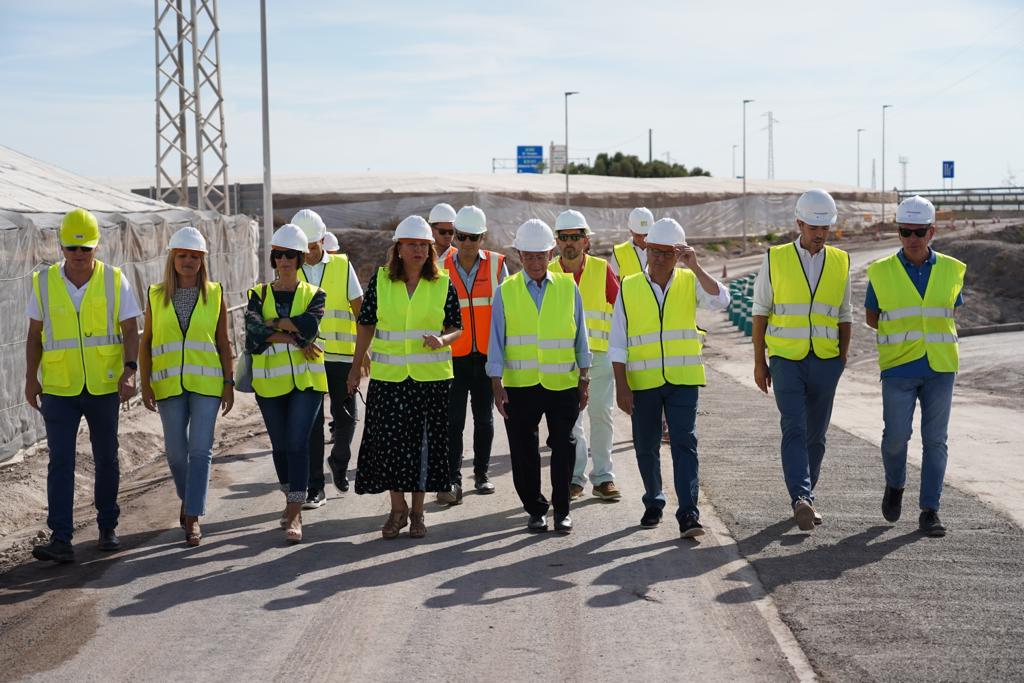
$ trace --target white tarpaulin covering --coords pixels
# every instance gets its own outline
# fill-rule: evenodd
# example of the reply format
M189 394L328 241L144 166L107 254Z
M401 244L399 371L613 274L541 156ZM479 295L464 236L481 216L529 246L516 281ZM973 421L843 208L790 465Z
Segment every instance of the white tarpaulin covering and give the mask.
M207 238L211 278L223 284L228 307L239 306L245 301L245 292L257 278L258 227L246 216L224 216L212 211L199 212L175 207L110 188L0 147L0 317L4 324L0 336L0 390L0 461L44 437L43 424L37 412L29 407L24 398L26 320L25 306L32 288L32 273L60 260L58 232L63 213L78 206L93 211L101 225L101 238L96 258L122 268L143 307L148 285L162 281L168 237L181 226L195 225ZM243 332L238 314L229 317L236 348Z

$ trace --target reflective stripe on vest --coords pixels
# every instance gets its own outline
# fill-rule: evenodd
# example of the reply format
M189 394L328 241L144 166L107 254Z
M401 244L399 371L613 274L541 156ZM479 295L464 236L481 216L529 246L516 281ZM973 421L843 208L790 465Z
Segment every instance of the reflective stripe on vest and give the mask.
M575 353L576 324L575 319L575 282L570 274L550 273L551 280L546 284L539 310L528 290L523 271L503 281L501 288L505 322L505 352L503 382L507 387L525 387L539 384L549 390L563 390L579 386L579 374Z
M208 282L204 296L200 295L190 316L184 336L173 303L166 300L162 284L149 287L148 302L152 329L150 379L152 389L157 401L180 395L186 390L206 396L221 397L224 386L224 376L216 343L216 332L222 305L222 289L220 283Z
M706 385L706 375L702 360L703 339L696 326L696 277L692 271L676 268L663 303L659 306L652 284L642 272L623 278L621 293L627 327L627 351L626 374L629 386L633 391L657 388L667 383L675 385Z
M884 370L911 362L926 355L929 366L936 372L956 372L959 368L958 341L955 322L955 303L962 289L966 267L961 261L935 252L936 261L931 270L924 296L920 295L897 254L876 261L868 267L868 277L877 298L880 311L876 338L880 368Z
M849 255L842 250L826 245L821 275L815 291L811 292L795 243L772 247L769 251L769 273L773 294L772 308L769 314L765 338L769 355L794 360L804 359L812 349L817 357L825 359L837 357L839 353L838 315L845 294L849 272Z
M334 254L329 256L321 272L320 282L311 284L318 286L326 292L324 315L320 323L319 337L323 340L324 353L349 356L354 355L356 335L356 322L351 306L349 292L349 274L350 262L345 254ZM300 280L308 280L303 267L299 273Z
M449 253L444 260L444 266L458 294L464 333L452 345L452 356L457 357L468 356L473 350L486 355L488 350L493 297L498 285L498 278L504 264L504 256L492 251L482 251L481 260L471 284L471 292L467 290L455 262L458 252L456 250ZM484 263L488 265L485 270Z
M614 246L613 252L618 266L618 276L620 281L626 277L633 274L642 272L643 268L638 256L634 248L632 241L628 241Z
M266 398L282 396L295 389L302 390L311 389L321 392L327 392L327 382L322 353L314 360L307 360L302 349L290 344L274 343L261 353L252 355L253 387L257 395ZM300 280L294 293L289 318L305 313L319 289L310 283ZM272 286L266 285L262 313L265 321L279 317ZM258 291L264 291L262 286Z
M584 255L584 266L578 286L580 291L584 310L585 323L587 328L590 350L596 352L607 352L611 327L612 305L608 303L606 294L608 263L602 259ZM560 273L564 272L560 258L551 262L549 269L553 272Z
M404 281L391 281L387 268L379 268L376 275L377 305L377 322L371 349L371 379L392 382L401 382L410 377L421 382L451 379L453 375L450 346L432 350L424 345L423 335L442 335L445 315L444 309L449 289L449 278L446 271L441 271L435 280L420 279L411 298Z
M78 311L74 307L61 273L60 264L54 264L44 271L33 274L33 287L43 322L42 346L43 350L40 366L43 393L64 396L76 396L86 389L93 395L115 394L123 368L123 349L119 318L121 273L119 269L94 260L94 268Z

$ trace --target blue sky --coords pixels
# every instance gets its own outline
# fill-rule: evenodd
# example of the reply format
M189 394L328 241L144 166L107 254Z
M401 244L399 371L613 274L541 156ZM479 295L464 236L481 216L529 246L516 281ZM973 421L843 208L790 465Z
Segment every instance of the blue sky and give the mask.
M331 2L269 1L272 158L274 173L363 172L490 172L492 157L513 157L516 144L548 144L563 138L563 90L579 90L570 101L571 156L620 150L647 158L647 128L654 128L654 155L730 176L733 145L742 143L742 98L755 99L748 107L748 177L766 178L766 111L775 113L775 178L856 182L856 129L862 127L862 184L869 185L871 160L881 156L881 104L893 104L887 115L887 186L901 182L897 156L909 156L908 185L937 188L943 158L957 161L957 186L1001 186L1011 171L1024 184L1024 4L1017 2L682 2ZM149 0L0 0L0 144L92 176L145 176L154 174L155 139L153 2ZM220 0L222 61L231 177L261 174L258 1Z

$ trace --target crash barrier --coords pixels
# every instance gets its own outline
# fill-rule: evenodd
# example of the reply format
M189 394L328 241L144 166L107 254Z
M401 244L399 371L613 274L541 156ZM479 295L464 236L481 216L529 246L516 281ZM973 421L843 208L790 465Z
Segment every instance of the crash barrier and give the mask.
M730 297L731 301L726 310L730 320L744 336L752 336L752 301L755 276L754 273L729 281Z

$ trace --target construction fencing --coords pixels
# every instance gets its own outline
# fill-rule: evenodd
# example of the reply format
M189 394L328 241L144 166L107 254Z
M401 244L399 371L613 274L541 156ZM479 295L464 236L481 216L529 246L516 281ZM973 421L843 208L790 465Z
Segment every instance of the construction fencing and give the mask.
M141 213L96 213L101 229L101 239L96 255L99 260L122 269L141 306L145 309L147 286L162 281L167 254L166 245L171 235L182 226L194 225L206 238L209 251L208 262L211 279L222 283L229 312L229 331L236 353L244 342L242 315L247 291L257 279L259 271L257 256L259 240L258 226L247 216L224 216L212 211L173 209ZM0 338L0 451L0 463L43 438L45 433L40 414L29 406L24 396L25 346L28 323L25 308L32 289L32 273L42 270L61 259L58 238L62 214L0 211ZM140 317L139 330L144 325Z

